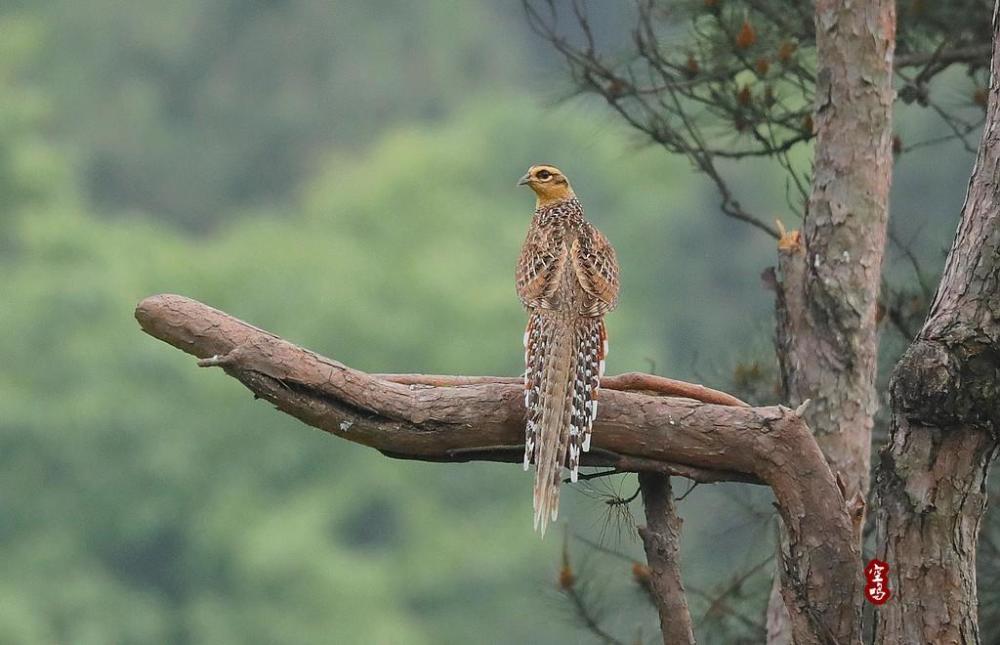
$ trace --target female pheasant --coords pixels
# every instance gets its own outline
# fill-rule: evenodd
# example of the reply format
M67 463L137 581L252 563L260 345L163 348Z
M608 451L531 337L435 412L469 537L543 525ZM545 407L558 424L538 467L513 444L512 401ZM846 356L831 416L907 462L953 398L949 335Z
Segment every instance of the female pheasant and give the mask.
M516 267L516 291L530 315L525 335L525 402L527 417L524 468L535 463L534 526L544 535L548 521L557 519L561 470L563 464L570 469L572 482L577 480L581 452L589 451L591 431L597 411L599 381L603 374L608 345L603 316L617 305L619 287L618 266L613 248L601 232L585 220L583 209L563 172L550 165L533 165L518 183L532 188L537 197L535 212Z

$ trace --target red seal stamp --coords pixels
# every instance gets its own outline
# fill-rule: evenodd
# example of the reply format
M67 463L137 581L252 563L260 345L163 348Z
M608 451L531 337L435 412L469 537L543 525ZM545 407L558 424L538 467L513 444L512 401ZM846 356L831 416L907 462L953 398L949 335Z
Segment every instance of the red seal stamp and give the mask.
M865 595L867 601L879 607L891 598L891 593L888 583L888 577L889 567L888 563L873 558L867 565L864 570L866 578Z

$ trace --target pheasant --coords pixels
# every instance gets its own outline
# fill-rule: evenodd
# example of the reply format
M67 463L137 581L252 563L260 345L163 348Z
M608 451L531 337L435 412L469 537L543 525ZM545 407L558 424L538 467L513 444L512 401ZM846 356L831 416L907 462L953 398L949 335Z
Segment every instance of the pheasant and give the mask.
M584 212L565 175L552 165L534 165L517 183L531 187L536 195L536 207L515 272L517 293L530 315L524 337L525 357L525 405L527 412L524 469L535 464L534 505L534 525L544 538L547 522L557 520L561 471L564 465L570 470L572 482L577 480L581 453L589 450L593 424L597 414L597 395L607 353L607 337L603 317L618 304L619 272L614 249L602 233L584 218Z

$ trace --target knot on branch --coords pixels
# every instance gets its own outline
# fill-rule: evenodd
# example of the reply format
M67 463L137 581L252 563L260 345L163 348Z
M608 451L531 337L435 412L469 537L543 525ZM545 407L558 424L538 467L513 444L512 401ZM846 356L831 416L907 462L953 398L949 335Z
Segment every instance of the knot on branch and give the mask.
M912 422L931 423L941 426L949 426L959 423L955 410L960 386L958 376L960 369L952 354L941 343L919 339L908 348L894 370L890 384L890 389L895 409Z
M1000 417L996 402L1000 396L1000 354L989 345L974 339L948 344L937 340L919 339L909 347L893 372L890 389L895 408L912 423L937 426L944 428L970 424L997 427Z

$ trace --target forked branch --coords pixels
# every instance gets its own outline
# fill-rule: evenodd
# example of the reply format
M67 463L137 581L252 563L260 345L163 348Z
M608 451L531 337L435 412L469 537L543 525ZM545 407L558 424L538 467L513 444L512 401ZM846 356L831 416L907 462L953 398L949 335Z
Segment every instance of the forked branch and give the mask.
M600 413L594 432L594 447L583 463L634 471L681 475L699 481L759 481L771 486L792 540L783 565L794 605L811 611L792 610L793 620L802 620L819 643L831 635L840 643L854 640L854 609L858 596L859 556L845 502L819 448L800 416L783 406L755 407L716 404L653 394L664 383L647 375L618 378L619 388L638 387L638 391L603 389L600 396ZM331 434L374 448L389 456L430 461L519 461L523 450L524 411L522 385L502 378L431 377L430 382L452 379L447 385L417 385L418 376L376 377L311 352L196 301L174 295L158 295L140 302L134 314L145 332L201 359L200 365L217 366L282 411Z

